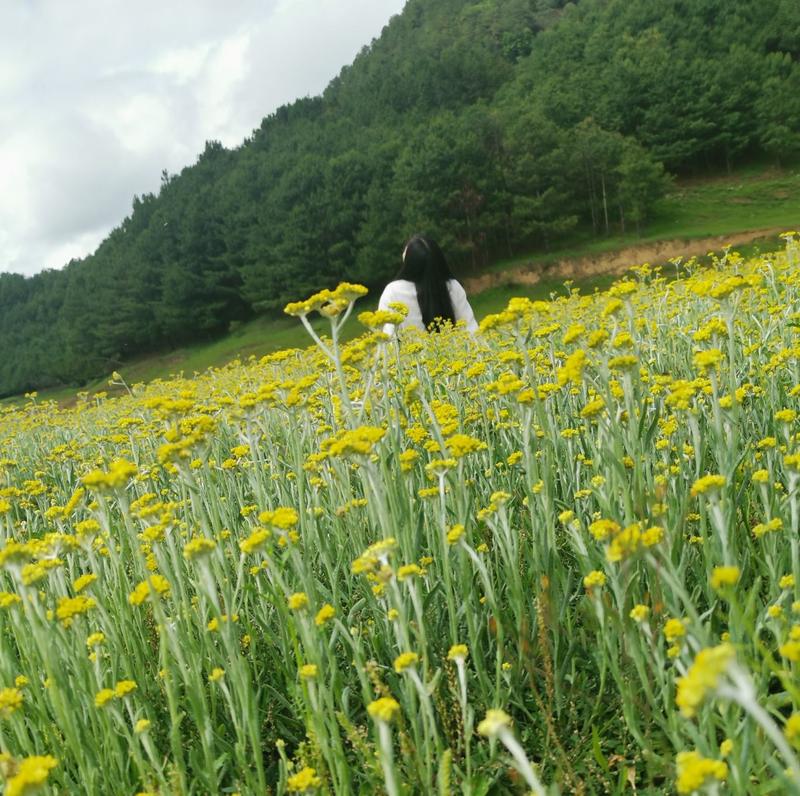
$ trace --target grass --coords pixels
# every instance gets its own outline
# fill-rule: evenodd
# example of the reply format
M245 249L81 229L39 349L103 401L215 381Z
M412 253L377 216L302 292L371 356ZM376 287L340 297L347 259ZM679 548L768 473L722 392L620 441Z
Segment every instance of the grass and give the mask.
M544 264L558 260L606 253L663 240L678 239L688 240L726 235L744 231L766 229L791 229L800 223L800 169L787 171L767 170L747 170L734 175L699 181L677 182L656 208L655 216L639 236L632 232L600 238L582 235L567 241L556 250L502 260L493 264L488 270L500 271L526 264ZM760 243L761 251L778 249L782 243L775 235Z
M576 237L554 251L498 261L486 270L503 271L522 265L546 264L554 261L606 253L669 239L696 239L761 229L790 229L800 224L800 169L781 171L752 167L730 176L678 182L659 204L655 218L640 237L632 233L601 238ZM257 357L286 348L307 346L308 340L301 328L292 319L259 318L239 325L223 338L133 360L119 369L128 383L147 382L179 373L189 375L222 365L236 358ZM550 279L533 286L513 285L491 288L470 297L477 318L500 311L512 296L546 299L554 292L564 291L563 283ZM774 235L737 248L745 256L780 248L783 242ZM608 287L614 278L611 274L574 283L583 293ZM77 392L73 386L40 392L43 397L69 402ZM84 389L93 392L108 389L106 377L86 385ZM362 327L352 318L344 330L347 338L357 335ZM374 308L374 298L363 302L364 308ZM0 405L19 399L0 400Z

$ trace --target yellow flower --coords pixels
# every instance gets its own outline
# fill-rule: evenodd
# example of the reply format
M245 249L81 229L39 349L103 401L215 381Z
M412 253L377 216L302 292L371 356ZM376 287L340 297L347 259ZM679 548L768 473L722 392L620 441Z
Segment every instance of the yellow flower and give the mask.
M328 455L332 457L366 456L373 452L375 445L385 436L385 428L363 426L354 430L341 432L327 442L326 448Z
M725 477L721 475L710 474L697 479L694 483L690 491L691 496L695 496L699 494L704 494L708 492L714 493L724 487L726 483Z
M477 730L479 734L488 737L495 737L511 727L511 718L502 709L491 709L487 711L485 718L478 724Z
M131 680L124 680L117 683L114 690L115 696L119 698L123 698L138 688L135 681Z
M422 577L426 571L416 564L408 564L400 567L397 571L397 577L398 581L402 582L407 579L415 576Z
M590 419L595 417L605 409L605 402L602 398L598 398L587 403L580 411L580 417L586 419Z
M301 678L306 679L313 679L317 677L318 673L318 667L314 664L306 664L301 666L299 672Z
M297 773L289 777L287 781L287 788L289 792L303 792L321 786L322 782L321 778L317 776L314 768L309 767L305 767Z
M116 695L114 690L109 688L103 688L95 696L94 703L96 707L101 708L103 707L114 699Z
M21 598L16 594L5 592L0 592L0 609L8 609L15 605L21 603Z
M336 613L335 609L330 604L326 603L320 608L315 617L315 622L316 626L321 627L325 625L330 620L335 617Z
M73 598L65 597L59 598L55 615L61 622L64 627L70 627L75 617L86 613L97 605L96 601L92 597L78 596Z
M793 662L800 662L800 640L790 640L779 647L779 652L781 656Z
M679 794L691 794L699 790L711 780L723 781L727 778L728 770L727 765L722 761L704 758L696 751L680 752L676 757L677 777L676 786Z
M135 725L134 729L135 733L140 734L148 731L151 725L151 721L143 718L138 720Z
M397 673L402 673L407 669L416 665L419 661L419 655L413 652L405 652L397 656L394 662L394 668Z
M650 547L660 543L663 539L664 535L664 529L659 526L652 526L643 531L641 539L643 546Z
M637 365L638 361L636 356L628 354L629 355L621 355L613 357L608 361L609 368L613 370L623 370L632 368Z
M594 538L598 541L602 541L616 534L621 530L621 526L612 520L604 519L593 521L589 526L589 531Z
M666 623L663 630L664 635L668 642L672 643L677 639L685 636L686 631L684 622L682 620L675 618L670 618Z
M605 585L606 581L606 576L602 571L594 570L584 577L583 582L584 587L588 590L592 589L594 587L601 587Z
M794 576L792 574L788 574L781 577L779 583L779 587L784 590L789 590L794 588L795 582Z
M446 439L445 443L450 454L454 458L459 459L471 453L486 449L487 447L486 443L478 439L465 434L454 434Z
M198 560L209 554L216 548L217 544L214 540L203 537L196 537L187 543L183 549L183 555L186 560Z
M425 469L433 478L444 474L457 466L457 462L455 458L447 458L445 459L436 459L432 460L425 465Z
M580 323L569 326L566 330L562 339L562 343L565 345L572 343L586 332L585 326Z
M777 517L765 523L760 523L753 527L752 532L756 538L760 538L766 534L778 531L783 528L783 522L781 518Z
M25 758L16 767L15 773L6 780L5 796L27 796L40 788L47 781L50 771L59 763L53 756L33 756Z
M639 623L643 622L648 618L650 611L648 606L641 604L637 604L629 613L630 618Z
M622 301L617 298L611 298L608 302L604 308L601 313L601 317L606 318L616 313L624 306Z
M124 487L137 473L137 469L135 465L123 459L117 459L111 463L107 472L99 469L93 471L84 476L81 480L86 486L100 492L111 491Z
M735 586L738 581L741 573L739 567L733 566L718 566L713 569L710 579L710 584L713 589L719 590L725 587Z
M800 744L800 713L792 713L786 721L784 728L784 734L789 741L796 746Z
M223 678L225 674L225 670L220 667L215 667L212 671L208 677L208 682L217 682Z
M767 483L769 480L769 474L768 470L764 469L760 469L753 472L752 476L752 480L757 483Z
M267 529L261 528L257 528L245 539L239 543L240 550L247 555L254 553L264 546L272 534Z
M261 512L258 516L259 522L267 526L281 530L286 531L296 527L299 522L299 516L296 510L290 507L279 507L274 510Z
M451 646L448 652L447 659L452 661L461 660L465 660L468 656L468 649L467 645L461 644L457 644Z
M701 650L685 675L677 680L676 703L685 717L690 718L694 716L708 693L715 690L720 679L727 670L735 655L733 647L728 643L724 643L718 646Z
M74 581L73 587L77 593L81 592L97 580L97 575L93 573L88 573L81 576Z
M146 580L140 582L129 596L128 600L131 605L139 606L152 595L163 596L167 596L170 591L170 583L161 575L157 574L153 574Z
M576 349L565 361L563 366L558 369L557 374L559 385L563 386L569 383L579 385L582 381L583 373L587 360L586 352L581 349Z
M406 472L410 472L413 468L414 463L420 458L420 454L414 450L407 450L400 453L398 457L399 461L400 461L401 471Z
M697 352L694 356L693 363L700 371L704 373L709 370L718 368L723 358L722 352L718 349L709 349L711 350Z
M603 344L610 336L607 330L600 328L591 332L588 338L587 342L588 348L596 348Z
M620 531L613 537L609 546L606 551L606 557L609 562L615 563L620 561L632 554L638 549L642 534L639 524L632 524Z
M7 718L23 705L23 696L17 687L12 688L4 688L0 689L0 716Z
M306 608L309 603L307 595L303 592L298 592L291 595L288 599L288 605L291 610L297 611Z
M369 714L375 721L384 722L390 722L400 709L399 703L391 697L382 697L368 704L367 709Z
M447 533L447 541L449 545L454 545L460 540L463 535L465 531L464 525L460 524L456 524L449 529Z

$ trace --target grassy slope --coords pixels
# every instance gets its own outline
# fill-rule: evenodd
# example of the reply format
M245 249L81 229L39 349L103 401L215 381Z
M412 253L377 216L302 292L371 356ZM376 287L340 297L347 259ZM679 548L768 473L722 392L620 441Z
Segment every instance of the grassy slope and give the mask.
M688 239L730 234L746 230L774 228L791 229L800 225L800 170L777 172L753 168L731 176L699 181L684 181L674 187L661 203L656 216L642 235L616 235L601 239L577 238L556 251L495 263L490 270L501 270L523 263L535 263L621 250L627 247L665 239ZM225 363L237 357L259 356L281 349L309 345L310 341L299 322L292 318L276 319L259 318L238 327L219 340L131 361L119 369L129 384L144 382L182 372L186 375ZM511 286L492 288L470 298L478 318L501 309L513 295L523 295L532 298L548 298L552 292L565 289L556 282L543 281L534 286ZM584 292L608 286L614 277L606 276L583 282L579 286ZM67 400L76 393L72 387L42 393L42 397ZM107 380L101 379L85 388L92 392L105 389ZM760 244L761 249L777 248L780 243L777 237ZM348 328L350 335L358 334L359 326L353 319ZM361 301L362 309L374 306L375 297ZM318 321L316 327L324 331L325 323Z
M660 240L702 238L730 234L743 231L773 228L791 229L800 224L800 169L781 171L752 168L729 176L700 180L686 180L676 184L659 204L654 217L642 234L613 235L605 238L577 237L556 251L500 261L491 266L490 270L503 270L525 263L544 263L560 259L612 252ZM774 245L781 243L776 239Z

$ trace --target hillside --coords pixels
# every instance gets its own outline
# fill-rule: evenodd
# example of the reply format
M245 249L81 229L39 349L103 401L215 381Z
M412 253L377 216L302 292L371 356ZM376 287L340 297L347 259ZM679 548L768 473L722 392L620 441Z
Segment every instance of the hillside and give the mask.
M541 299L564 293L567 279L584 294L605 288L618 275L643 262L666 265L673 256L697 256L702 261L709 250L720 253L727 244L743 254L770 252L784 247L779 232L800 227L800 171L780 172L773 170L745 170L730 176L709 180L681 180L661 202L648 236L618 235L598 240L588 238L545 253L498 261L475 274L465 270L461 275L478 319L499 311L513 296ZM236 359L257 358L279 350L308 345L305 333L291 318L263 315L235 325L229 332L216 339L178 347L166 351L133 358L117 368L128 385L169 378L180 372L187 376L223 366ZM109 385L111 370L82 387L88 394L123 392L121 384ZM46 388L39 397L71 404L76 400L76 387ZM353 317L344 328L347 339L364 331ZM378 293L374 291L359 303L362 309L375 307ZM320 332L325 328L320 319L314 322Z
M439 238L462 271L590 240L600 244L617 236L647 235L674 175L706 174L763 159L785 166L800 153L800 6L787 0L713 2L709 0L629 0L409 0L403 11L318 97L300 100L273 113L234 151L210 141L196 163L176 175L165 174L159 194L134 198L132 211L91 256L30 278L0 274L0 396L55 385L81 385L137 357L218 338L234 324L277 311L287 301L347 277L376 287L392 273L404 237L420 228Z

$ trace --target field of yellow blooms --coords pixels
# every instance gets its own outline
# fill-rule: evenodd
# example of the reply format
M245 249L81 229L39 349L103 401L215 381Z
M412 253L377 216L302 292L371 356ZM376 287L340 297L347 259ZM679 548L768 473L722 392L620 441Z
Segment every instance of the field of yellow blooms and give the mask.
M785 794L800 790L800 243L792 232L782 252L746 261L731 251L707 269L690 260L666 275L642 265L604 294L567 293L548 302L515 299L474 336L459 328L387 339L379 329L402 318L402 310L359 314L366 334L343 346L339 331L365 289L349 284L286 307L315 337L312 345L183 379L122 387L118 397L84 397L71 409L35 399L0 413L0 770L8 796L44 792L56 794L432 794L681 793ZM306 319L314 311L330 318L330 336L316 337Z

